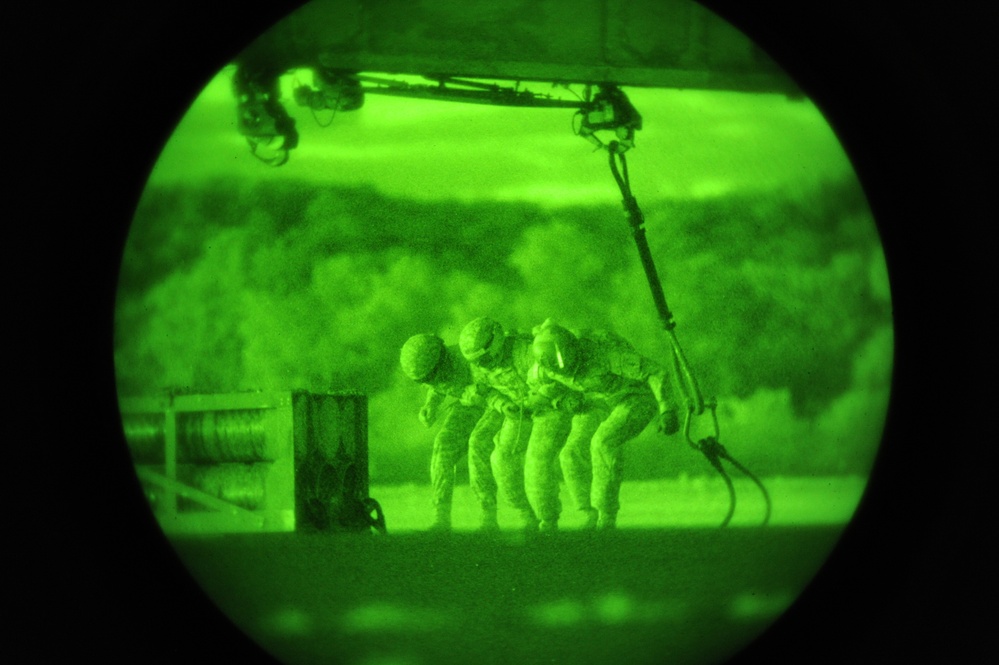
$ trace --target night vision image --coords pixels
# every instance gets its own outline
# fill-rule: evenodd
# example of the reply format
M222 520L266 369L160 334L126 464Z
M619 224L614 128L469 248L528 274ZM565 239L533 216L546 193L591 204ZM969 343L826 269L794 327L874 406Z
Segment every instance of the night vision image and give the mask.
M315 0L267 31L208 82L166 143L136 210L121 263L115 322L115 362L123 429L151 513L191 575L247 638L287 665L339 662L361 665L456 663L722 663L739 653L788 609L825 562L863 497L885 423L892 374L893 334L889 281L878 231L851 163L821 111L764 52L724 20L689 0L548 0L544 2Z

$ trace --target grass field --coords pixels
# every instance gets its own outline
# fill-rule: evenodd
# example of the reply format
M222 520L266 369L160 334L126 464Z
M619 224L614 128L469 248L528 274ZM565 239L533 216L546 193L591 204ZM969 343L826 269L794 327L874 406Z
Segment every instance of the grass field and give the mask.
M618 521L620 528L714 527L721 523L728 509L728 493L723 480L717 475L646 481L625 481L621 491L621 510ZM844 524L849 521L861 498L867 480L859 476L830 476L826 477L771 477L761 479L769 494L772 504L771 525L780 526ZM427 529L432 523L431 494L429 485L378 485L370 487L370 494L383 508L389 530L393 532L407 532ZM754 526L760 524L765 513L765 503L760 490L749 480L735 476L737 504L730 526ZM453 526L456 531L470 531L477 527L479 514L476 500L468 485L458 485L453 500ZM563 515L559 525L565 529L576 529L582 524L582 516L576 509L562 486ZM515 515L500 500L499 517L502 528L516 528Z

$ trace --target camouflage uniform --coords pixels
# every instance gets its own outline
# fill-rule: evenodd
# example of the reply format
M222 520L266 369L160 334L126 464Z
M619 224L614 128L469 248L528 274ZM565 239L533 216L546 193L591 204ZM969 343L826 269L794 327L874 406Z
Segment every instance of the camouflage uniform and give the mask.
M562 472L577 508L594 516L590 526L595 526L596 516L590 502L590 440L605 414L595 404L586 404L582 394L551 378L540 365L534 364L527 379L534 396L534 429L528 448L525 466L525 482L530 499L541 521L541 530L556 530L562 507L559 495L559 462L561 461Z
M483 528L496 528L496 502L497 488L490 464L490 456L495 445L494 440L501 424L488 410L483 392L474 385L468 365L455 345L444 348L446 370L438 373L423 384L428 388L425 402L420 412L420 419L427 426L433 425L442 411L446 411L441 427L434 439L430 468L432 491L432 503L435 514L434 528L449 529L451 525L452 500L456 474L456 465L464 454L468 455L470 485L481 506Z
M531 409L531 395L526 380L527 374L534 362L531 349L532 336L523 334L507 334L499 347L496 361L487 368L470 363L473 380L486 390L485 396L490 422L500 422L500 428L492 458L492 464L499 488L509 505L518 511L525 527L529 529L537 527L537 518L526 494L524 479L525 455L534 424Z
M573 417L571 430L559 454L559 461L566 487L577 510L586 513L587 517L586 527L591 528L596 526L597 510L593 507L591 494L592 482L591 440L601 423L609 415L601 403L584 405Z
M588 333L575 340L575 362L563 370L550 367L539 367L539 379L555 381L585 396L577 429L567 442L560 456L567 485L579 508L585 510L589 508L590 499L599 513L599 527L614 527L619 507L619 494L623 472L622 445L637 436L659 413L667 433L675 432L678 425L677 404L667 385L663 368L634 351L623 339L608 333ZM592 485L586 450L588 440L592 467Z

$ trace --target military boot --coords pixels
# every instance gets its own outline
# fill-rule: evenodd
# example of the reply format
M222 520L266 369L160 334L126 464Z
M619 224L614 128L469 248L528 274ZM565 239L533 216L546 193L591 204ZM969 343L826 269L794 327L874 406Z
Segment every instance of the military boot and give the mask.
M581 528L585 530L593 530L597 528L598 518L598 511L593 507L582 510L586 515L584 524Z
M539 524L539 530L544 533L553 533L558 531L558 518L550 519L541 520Z
M524 531L529 532L534 532L538 530L539 525L539 521L532 509L524 509L520 511L521 519Z
M435 519L429 530L432 532L450 532L452 527L451 522L451 504L439 505L435 506Z
M493 532L499 530L497 515L497 508L494 504L493 506L483 506L480 525L480 530L484 532Z
M612 514L603 512L599 512L597 520L597 528L601 530L612 530L616 528L616 514Z

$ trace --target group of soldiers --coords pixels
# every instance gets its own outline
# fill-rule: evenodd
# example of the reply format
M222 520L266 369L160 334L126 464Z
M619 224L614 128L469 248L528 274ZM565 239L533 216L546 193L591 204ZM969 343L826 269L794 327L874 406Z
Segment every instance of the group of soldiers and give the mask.
M559 493L559 469L577 509L584 512L586 528L615 528L622 480L622 447L655 420L659 431L671 435L679 430L679 406L664 368L638 353L624 338L607 331L573 332L549 319L528 333L505 330L499 322L485 316L470 321L461 331L458 345L448 345L436 334L419 334L408 339L400 351L400 365L406 376L428 388L418 419L427 427L444 418L433 444L431 468L435 530L450 530L456 465L467 451L470 484L481 506L481 529L497 530L497 494L516 510L525 531L557 531L562 508Z

